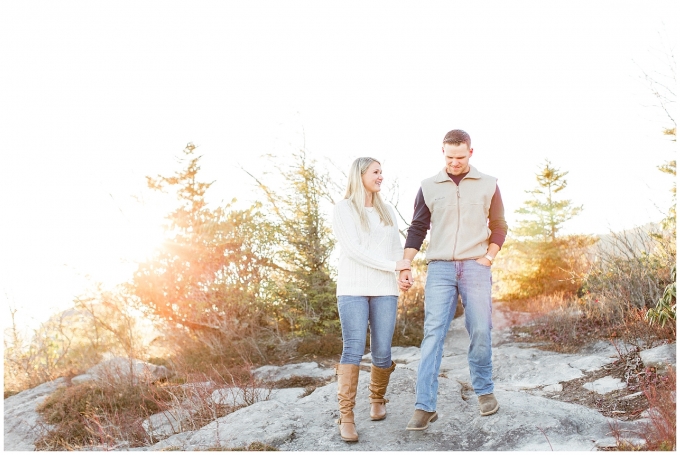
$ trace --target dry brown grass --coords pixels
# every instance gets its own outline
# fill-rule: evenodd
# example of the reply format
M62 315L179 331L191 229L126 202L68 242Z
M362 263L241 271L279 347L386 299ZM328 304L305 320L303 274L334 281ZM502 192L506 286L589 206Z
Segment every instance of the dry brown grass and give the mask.
M168 408L163 404L170 396L160 387L150 385L108 384L104 381L95 383L85 383L59 389L45 400L38 408L46 423L54 426L36 442L36 449L41 450L76 450L86 447L98 446L111 449L116 447L119 441L127 441L133 446L142 446L151 442L141 425L142 420L152 414Z
M569 305L569 300L566 296L565 292L561 291L549 295L533 297L528 299L504 301L502 305L512 311L527 312L537 314L546 314L553 311L562 309Z
M197 430L211 422L236 410L268 398L273 386L257 379L250 373L250 366L238 366L229 371L215 369L211 374L192 372L182 372L171 380L154 383L123 381L109 377L90 382L60 388L45 400L38 410L48 424L53 426L35 443L38 450L61 450L104 449L109 450L128 447L141 447L151 445L159 439L147 432L142 424L151 415L165 411L169 417L182 417L173 428L175 432ZM233 389L234 403L219 403L213 400L213 391L226 388Z

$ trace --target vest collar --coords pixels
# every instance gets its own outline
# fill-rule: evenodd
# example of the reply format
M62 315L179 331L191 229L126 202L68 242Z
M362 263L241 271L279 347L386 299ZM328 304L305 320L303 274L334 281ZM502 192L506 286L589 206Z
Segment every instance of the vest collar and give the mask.
M451 179L446 171L446 166L435 176L435 182L438 183L447 182L451 182ZM481 178L481 173L474 167L470 164L470 170L464 179L472 178L470 179L477 179Z

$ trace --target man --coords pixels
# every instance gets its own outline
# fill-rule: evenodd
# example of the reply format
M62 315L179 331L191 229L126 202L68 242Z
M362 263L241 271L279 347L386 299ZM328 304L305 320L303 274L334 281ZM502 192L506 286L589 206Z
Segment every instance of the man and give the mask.
M439 372L445 337L455 313L459 293L465 309L465 324L470 340L468 359L473 389L478 396L481 415L486 416L497 412L499 405L493 394L491 348L491 264L504 243L507 232L503 205L496 178L483 174L468 164L473 153L470 137L464 130L452 130L444 137L442 151L446 166L436 175L423 181L416 198L413 220L409 229L404 251L404 259L412 260L419 250L431 225L430 241L426 254L428 266L425 294L425 312L424 335L421 345L421 359L417 376L415 412L407 426L406 430L423 430L438 418L436 411ZM402 290L408 290L414 281L410 270L402 270L399 277L399 285Z

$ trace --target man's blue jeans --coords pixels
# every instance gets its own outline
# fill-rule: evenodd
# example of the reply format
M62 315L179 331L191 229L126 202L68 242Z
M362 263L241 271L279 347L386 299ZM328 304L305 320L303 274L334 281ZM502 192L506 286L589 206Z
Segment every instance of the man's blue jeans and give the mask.
M425 293L425 312L424 335L421 345L421 358L418 370L416 390L416 408L430 412L436 410L439 371L445 338L456 309L459 292L465 309L465 324L470 340L468 360L473 389L477 395L491 394L495 388L492 380L491 311L491 268L478 263L474 259L462 261L431 261L428 265Z
M370 323L370 345L372 364L380 368L391 368L391 344L396 321L397 307L397 296L352 296L340 295L338 299L338 307L341 324L343 341L343 350L340 363L359 365L365 349L367 329Z

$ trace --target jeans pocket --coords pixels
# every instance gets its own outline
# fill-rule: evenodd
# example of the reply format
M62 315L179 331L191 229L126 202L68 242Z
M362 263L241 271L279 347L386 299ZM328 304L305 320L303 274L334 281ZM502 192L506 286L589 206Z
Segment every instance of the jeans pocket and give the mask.
M473 260L477 265L483 267L485 269L491 269L491 265L488 266L484 264L479 263L476 259L474 260Z

